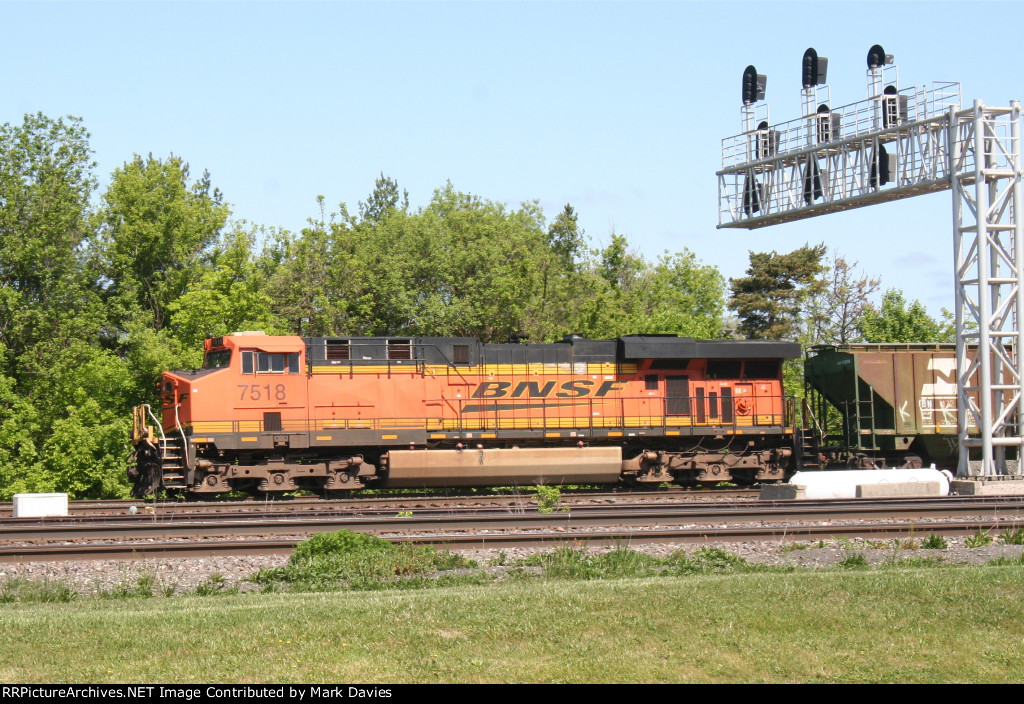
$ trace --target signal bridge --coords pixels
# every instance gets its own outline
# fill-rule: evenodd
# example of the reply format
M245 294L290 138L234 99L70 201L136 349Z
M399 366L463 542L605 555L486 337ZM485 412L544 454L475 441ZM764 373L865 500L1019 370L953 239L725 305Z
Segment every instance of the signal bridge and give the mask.
M1019 464L1007 462L1006 447L1024 449L1024 361L1019 353L1024 347L1021 319L1024 309L1024 244L1019 101L1012 101L1010 107L987 107L979 100L962 109L959 83L933 83L931 88L898 89L898 73L891 57L876 44L868 51L868 99L833 109L825 79L828 61L809 48L802 61L803 117L772 125L764 99L766 78L749 65L743 76L742 134L723 139L719 189L719 228L758 228L948 189L953 191L952 212L956 286L955 318L957 339L959 476L1020 476ZM980 461L970 461L970 448L981 448Z

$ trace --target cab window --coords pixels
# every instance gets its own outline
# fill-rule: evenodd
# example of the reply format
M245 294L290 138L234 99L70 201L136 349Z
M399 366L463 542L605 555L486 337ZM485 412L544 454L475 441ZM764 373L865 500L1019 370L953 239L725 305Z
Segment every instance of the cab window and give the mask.
M231 357L231 350L218 350L207 353L203 365L203 369L214 369L223 368L229 366Z
M267 373L283 374L288 373L299 373L299 353L272 353L255 350L242 350L242 374Z

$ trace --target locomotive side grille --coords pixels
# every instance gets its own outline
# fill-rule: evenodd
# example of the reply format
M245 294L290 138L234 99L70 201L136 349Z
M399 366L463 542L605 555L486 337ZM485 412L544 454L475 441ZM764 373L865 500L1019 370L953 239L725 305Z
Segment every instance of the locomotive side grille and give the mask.
M265 412L263 415L263 428L264 432L278 432L282 431L282 418L280 412Z
M388 360L408 360L412 359L411 350L411 345L409 340L388 340Z
M350 346L348 342L332 342L330 341L326 343L326 349L325 356L326 360L350 360Z
M689 382L689 378L685 376L668 376L666 379L666 415L690 415Z

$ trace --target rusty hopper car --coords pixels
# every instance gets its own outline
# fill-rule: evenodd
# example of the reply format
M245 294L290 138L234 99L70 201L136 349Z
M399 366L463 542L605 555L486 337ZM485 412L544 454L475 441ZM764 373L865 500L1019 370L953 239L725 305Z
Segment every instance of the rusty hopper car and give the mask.
M821 445L820 459L823 464L865 468L880 467L919 467L932 461L942 466L953 466L957 452L957 382L955 344L861 344L813 347L805 362L805 377L812 414L811 425L830 426L833 432Z
M301 487L321 493L375 486L403 487L632 482L778 481L790 467L795 433L781 381L782 361L800 355L798 344L761 341L702 341L672 336L628 336L606 341L572 336L553 344L488 344L472 338L309 338L238 333L206 340L203 369L163 373L160 383L161 408L135 408L132 440L135 447L129 473L137 497L165 489L193 493L290 491Z

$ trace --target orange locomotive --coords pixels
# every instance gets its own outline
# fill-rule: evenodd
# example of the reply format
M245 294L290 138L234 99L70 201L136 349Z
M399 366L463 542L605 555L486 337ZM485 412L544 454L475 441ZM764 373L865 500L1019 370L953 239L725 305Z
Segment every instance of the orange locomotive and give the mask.
M129 472L137 497L163 489L205 494L230 491L277 492L302 488L325 492L373 487L470 486L559 483L759 481L781 479L790 463L797 435L781 385L782 360L800 355L798 344L762 341L704 341L660 335L593 340L571 335L554 344L490 344L471 338L313 338L239 333L206 340L205 364L202 370L165 372L160 382L161 418L146 405L135 408L132 438L135 450Z

